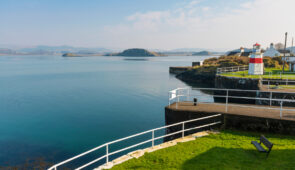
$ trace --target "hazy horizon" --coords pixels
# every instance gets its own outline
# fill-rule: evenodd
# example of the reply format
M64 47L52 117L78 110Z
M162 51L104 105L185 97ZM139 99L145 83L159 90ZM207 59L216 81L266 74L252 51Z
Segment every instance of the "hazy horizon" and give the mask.
M122 1L117 0L101 1L82 1L74 0L70 1L62 0L46 0L42 1L32 0L23 1L9 0L0 0L0 18L1 22L0 37L0 45L21 46L26 47L43 45L50 46L59 46L64 45L77 47L96 48L124 49L129 48L141 48L167 50L183 48L191 48L214 49L220 51L239 48L240 46L249 47L256 42L261 43L264 48L268 47L270 43L284 42L284 33L289 32L288 46L291 46L291 37L294 35L295 25L289 18L293 15L292 10L295 6L295 2L291 0L284 0L280 1L270 0L231 0L227 1L221 0L188 0L184 1L178 0L164 0L159 2L155 0L140 2L134 0Z

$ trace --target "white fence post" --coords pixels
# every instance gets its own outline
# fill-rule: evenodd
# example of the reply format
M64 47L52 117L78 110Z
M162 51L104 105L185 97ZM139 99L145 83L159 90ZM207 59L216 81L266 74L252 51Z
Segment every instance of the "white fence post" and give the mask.
M109 154L108 156L109 152L108 143L106 146L106 163L110 162L109 161Z
M283 102L281 100L280 105L280 118L282 118L282 108Z
M176 108L178 108L179 99L178 92L179 91L176 92L177 98Z
M190 93L190 89L187 89L187 101L189 101Z
M152 147L154 147L154 129L152 132Z
M226 90L226 114L228 111L228 90Z
M272 106L272 92L270 92L270 106Z
M185 125L183 121L182 126L182 139L184 136L184 125Z

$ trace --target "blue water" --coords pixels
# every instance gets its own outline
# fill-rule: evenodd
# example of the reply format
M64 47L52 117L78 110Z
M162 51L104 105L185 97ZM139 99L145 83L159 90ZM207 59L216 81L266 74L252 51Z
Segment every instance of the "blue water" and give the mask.
M106 142L139 132L164 125L164 108L168 102L168 91L175 88L187 86L169 73L169 66L188 66L193 61L203 60L205 57L182 56L168 57L139 58L117 57L81 57L65 58L58 56L0 56L0 165L20 165L30 159L41 157L51 162L55 163Z

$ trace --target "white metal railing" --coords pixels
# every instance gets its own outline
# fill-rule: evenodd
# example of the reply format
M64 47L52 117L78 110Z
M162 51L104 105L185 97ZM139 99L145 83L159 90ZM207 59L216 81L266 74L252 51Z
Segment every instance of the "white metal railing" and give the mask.
M295 80L291 80L293 79L289 80L289 79L278 80L272 79L274 80L268 79L264 79L262 80L261 81L261 85L267 85L267 88L270 89L271 89L271 87L272 85L277 86L287 86L292 87L290 86L294 87L295 90Z
M209 95L204 93L197 94L193 94L190 88L178 88L171 91L169 91L169 107L172 102L176 102L176 108L178 108L178 102L182 101L183 102L190 102L191 97L199 97L210 96L214 98L214 97L223 98L225 99L225 103L214 103L220 105L225 105L225 111L228 112L228 106L246 107L250 108L265 109L279 110L280 112L280 117L281 119L283 115L283 111L295 111L295 99L291 99L275 98L273 97L275 93L280 94L289 94L295 96L295 92L286 92L268 91L250 90L230 89L208 88L193 88L193 90L212 92L214 93ZM253 100L268 101L268 105L251 106L243 104L235 104L237 103L231 104L228 99L242 99ZM268 93L267 97L256 97L240 96L230 95L234 92L255 93L256 95L260 93ZM285 108L287 107L282 104L290 102L294 108L294 109L289 108L291 107ZM274 102L276 102L281 106L277 107L272 107ZM225 93L225 95L213 94L218 91L221 92ZM207 102L200 102L200 101L197 103L209 103ZM173 98L171 94L171 93L174 93Z
M281 72L276 72L275 74L272 72L265 72L264 75L268 75L268 78L275 79L293 79L294 81L295 77L294 72L287 72L287 71L283 73Z
M187 128L187 130L185 125L188 123L194 122L206 119L215 118L221 116L221 114L215 114L217 115L213 115L199 118L185 121L153 129L149 130L139 133L126 137L106 143L73 157L54 165L47 170L57 170L58 167L74 160L75 160L100 149L105 149L105 154L100 157L74 169L79 170L85 168L105 158L107 164L110 160L110 156L130 149L151 142L151 146L154 146L156 140L157 140L174 135L179 134L183 134L180 136L184 137L185 136L185 132L189 131L213 126L222 123L221 121L218 121L211 123L199 126ZM151 133L151 139L146 140L132 145L112 152L108 152L110 151L110 145L136 137L144 135L150 133ZM167 128L173 127L181 125L182 126L181 130L167 134L161 136L155 137L155 133L160 130Z
M217 68L216 74L218 75L223 73L232 72L245 71L249 69L249 66L247 65L242 65L244 66L239 66L225 67Z

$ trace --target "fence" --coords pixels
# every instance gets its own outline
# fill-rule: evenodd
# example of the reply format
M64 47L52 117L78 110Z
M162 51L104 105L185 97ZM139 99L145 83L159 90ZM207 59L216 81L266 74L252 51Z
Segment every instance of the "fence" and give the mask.
M244 107L261 109L265 109L280 110L280 119L283 115L283 111L295 111L295 108L293 109L289 107L284 106L284 103L291 103L292 107L295 107L295 100L293 97L295 97L295 93L289 92L264 91L254 90L249 90L229 89L207 88L193 88L193 90L204 91L208 93L213 98L224 98L224 103L216 103L213 99L214 104L225 105L225 112L228 112L228 106L240 107ZM169 91L169 103L168 101L169 107L172 102L176 102L176 108L178 108L178 104L181 100L181 102L188 102L192 101L192 98L199 97L198 99L202 99L202 97L209 95L205 93L193 94L190 88L178 88L173 90ZM263 105L255 106L255 104L251 106L239 103L234 103L234 104L229 101L230 99L251 100L258 101L261 103L266 100L268 105ZM287 94L291 97L290 99L280 98L276 98L272 97L276 94ZM242 96L239 94L243 94L247 95L251 94L256 97L247 96ZM259 94L263 94L269 97L257 97ZM271 107L275 104L279 104L279 107ZM203 101L198 103L209 103Z
M287 88L294 87L295 90L295 80L290 79L292 80L287 79L283 80L277 80L263 79L265 80L261 80L261 85L267 85L268 90L269 89L276 88L283 88L285 85Z
M217 68L217 75L224 73L232 72L245 71L249 69L249 66L247 65L243 65L245 66L240 66L226 67Z
M194 130L212 126L217 125L221 123L221 121L218 121L200 126L186 128L188 123L194 122L207 119L215 118L221 116L221 114L218 114L210 116L189 120L185 121L153 129L149 130L139 133L123 138L103 144L97 147L85 152L54 165L47 170L57 170L57 168L65 164L82 157L88 154L98 150L100 149L104 149L105 150L105 154L100 157L74 169L79 170L85 168L103 159L107 160L104 162L108 163L110 158L108 158L112 155L128 150L147 143L151 142L151 146L154 146L156 140L157 140L174 135L178 134L182 134L182 137L184 137L186 132ZM151 139L146 140L118 150L112 152L108 152L110 151L110 146L113 144L143 135L148 134L150 133L151 137ZM167 134L161 136L155 137L155 133L160 130L177 126L178 126L181 125L181 130Z
M294 81L295 77L295 72L287 72L287 71L283 73L281 72L275 72L277 73L270 72L266 72L263 74L268 76L268 78L275 79L293 79Z

